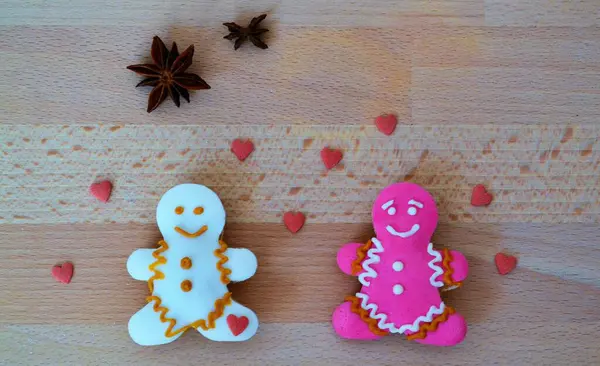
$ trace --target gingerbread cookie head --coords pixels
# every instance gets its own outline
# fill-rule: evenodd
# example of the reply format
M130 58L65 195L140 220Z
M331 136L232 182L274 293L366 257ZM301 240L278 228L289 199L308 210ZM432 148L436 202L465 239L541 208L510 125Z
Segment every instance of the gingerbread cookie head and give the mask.
M372 209L373 226L378 238L400 240L407 243L428 243L436 228L438 219L438 213L434 199L427 191L418 185L411 183L398 183L389 186L382 191L376 199Z
M157 207L156 214L157 222L159 229L165 240L175 237L192 240L200 237L213 238L218 238L224 228L226 216L224 208L221 201L215 192L202 185L194 184L182 184L172 188L163 195Z

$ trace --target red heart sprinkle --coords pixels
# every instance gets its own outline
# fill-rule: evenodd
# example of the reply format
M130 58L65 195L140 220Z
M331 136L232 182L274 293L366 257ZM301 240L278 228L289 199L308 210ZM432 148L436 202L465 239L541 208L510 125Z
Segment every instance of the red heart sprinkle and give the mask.
M238 336L240 334L248 327L249 323L249 319L245 316L238 317L232 314L231 314L227 316L227 321L229 328L234 336Z
M254 150L254 144L249 140L245 140L237 139L232 142L231 146L231 150L236 156L240 161L244 161Z
M517 262L517 258L513 256L508 255L501 253L497 253L494 260L498 271L500 275L505 275L509 273L516 268Z
M108 201L111 194L112 189L112 185L110 181L103 181L101 182L92 184L89 189L90 193L96 198L100 201L105 202L105 203Z
M61 265L57 265L53 267L51 272L53 277L58 281L66 284L70 283L73 273L74 268L72 263L68 262L66 262Z
M471 205L478 207L481 206L487 206L493 201L493 196L489 193L487 191L484 185L478 184L473 188L471 200Z
M333 150L328 147L326 147L321 150L321 157L323 162L325 166L328 170L333 168L334 167L342 160L343 156L342 152L339 150Z
M305 222L305 217L303 213L299 212L286 212L283 217L284 223L290 232L295 233L299 231L303 226Z
M375 124L379 131L386 135L391 135L394 131L396 127L397 123L397 117L392 114L383 114L385 115L378 116L375 120Z

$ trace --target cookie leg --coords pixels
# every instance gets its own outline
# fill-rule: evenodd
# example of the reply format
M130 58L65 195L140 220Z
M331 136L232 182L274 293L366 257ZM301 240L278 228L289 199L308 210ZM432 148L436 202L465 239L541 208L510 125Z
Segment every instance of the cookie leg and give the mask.
M166 337L165 333L168 327L169 323L163 323L160 319L160 314L154 311L153 306L154 302L152 301L132 316L129 321L128 328L130 336L135 343L145 346L166 344L176 340L181 334L181 333L171 337Z
M453 346L462 342L466 336L467 330L467 324L464 318L458 313L452 313L445 322L439 324L436 330L428 332L424 339L414 340L419 343L440 346Z
M259 326L258 318L254 312L248 308L234 301L230 305L226 307L223 316L216 320L214 328L207 330L196 328L200 333L207 338L214 341L228 341L232 342L241 341L246 341L256 334Z
M361 319L359 315L351 311L352 304L350 301L346 301L337 307L334 312L332 318L332 323L336 332L340 337L348 339L369 340L376 340L382 337L373 333L370 329L368 324Z

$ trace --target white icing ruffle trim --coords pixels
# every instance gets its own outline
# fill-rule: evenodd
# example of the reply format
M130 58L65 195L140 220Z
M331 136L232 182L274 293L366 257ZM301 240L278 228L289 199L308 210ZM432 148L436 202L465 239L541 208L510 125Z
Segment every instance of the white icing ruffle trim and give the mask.
M384 250L382 246L380 241L376 238L372 238L371 240L373 247L367 252L368 258L363 261L362 266L364 272L360 274L358 278L360 283L364 286L369 287L371 282L366 279L370 278L377 278L377 272L370 267L371 264L380 262L380 258L379 253L383 253Z
M428 264L428 265L434 272L430 278L430 282L432 286L437 287L443 287L444 283L440 281L436 281L436 278L443 274L443 270L437 263L441 262L442 258L441 253L433 249L433 244L429 243L427 250L430 255L434 257Z
M372 238L373 247L367 252L368 258L363 261L362 265L363 271L358 278L360 283L364 286L369 287L371 282L367 279L373 278L377 278L377 272L371 268L371 264L378 263L380 262L380 258L379 254L384 252L381 242L376 238ZM430 278L430 284L436 288L443 287L445 283L436 280L439 276L443 274L443 269L438 265L442 260L441 253L433 249L433 243L428 243L427 252L434 258L427 264L434 272Z
M387 321L387 314L377 313L378 307L376 304L370 303L368 295L359 292L355 294L357 298L361 299L361 307L369 313L370 318L378 320L378 327L383 330L386 330L392 333L405 333L406 331L417 332L421 323L430 323L433 319L434 316L442 314L445 309L445 305L442 301L439 306L431 306L426 315L420 316L411 324L405 324L397 328L393 323Z
M378 305L369 302L369 296L358 291L355 296L361 300L361 307L369 313L369 317L378 321L378 328L394 333L417 332L421 323L428 323L432 321L434 316L442 314L445 309L445 305L442 301L439 306L432 305L426 315L420 316L410 324L405 324L397 327L392 323L387 321L387 314L378 313ZM367 253L368 258L364 260L362 265L363 271L359 276L359 282L364 286L369 287L371 282L367 279L377 278L377 272L371 268L372 264L381 262L379 254L385 252L381 243L376 237L371 239L373 246ZM443 269L437 264L442 261L442 257L441 253L433 249L433 243L428 243L427 252L434 258L427 264L434 272L430 278L431 285L435 287L443 287L444 283L435 279L443 274Z

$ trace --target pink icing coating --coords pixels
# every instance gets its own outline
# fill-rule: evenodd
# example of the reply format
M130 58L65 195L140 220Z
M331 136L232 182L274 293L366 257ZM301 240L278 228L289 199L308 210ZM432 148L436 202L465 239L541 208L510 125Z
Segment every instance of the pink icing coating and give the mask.
M407 335L418 332L419 326L429 322L442 312L445 307L439 293L439 287L443 287L443 253L435 250L430 244L438 219L438 214L434 199L428 192L418 185L410 183L398 183L389 186L382 191L374 202L372 212L373 224L376 234L370 251L374 256L368 256L361 262L362 268L358 275L363 285L357 296L363 298L362 308L370 311L371 318L376 319L380 329L394 333L403 333ZM351 312L347 301L338 307L333 314L333 325L337 333L344 338L372 340L380 337L372 333L366 323L356 314ZM429 331L424 339L418 339L417 342L443 346L459 344L466 337L467 325L461 314L455 313L448 316L447 320L439 324L435 331ZM352 274L352 263L356 258L356 252L360 244L352 243L342 247L338 253L337 259L338 265L344 273ZM461 252L451 251L452 261L450 265L453 270L452 279L455 283L465 279L468 273L468 264Z
M344 246L338 251L337 258L337 262L338 266L345 274L352 275L352 263L356 257L357 249L364 244L358 243L349 243Z
M452 259L451 266L455 272L452 275L452 280L455 282L461 282L465 280L468 274L468 263L466 259L462 253L454 250L450 251Z

